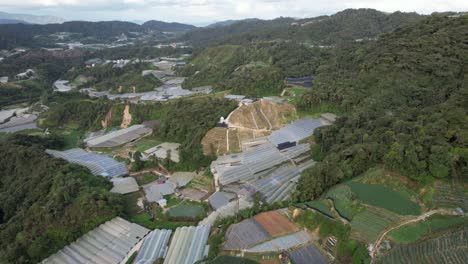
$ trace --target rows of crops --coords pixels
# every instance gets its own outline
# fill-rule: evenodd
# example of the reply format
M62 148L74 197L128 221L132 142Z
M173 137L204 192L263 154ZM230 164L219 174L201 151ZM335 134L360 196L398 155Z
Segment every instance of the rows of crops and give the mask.
M351 181L346 183L357 196L358 199L364 203L375 206L387 209L398 214L405 215L419 215L421 212L420 208L418 204L410 200L406 197L400 193L388 187L380 185L371 184L367 184L356 182Z
M353 219L351 223L352 233L353 237L359 240L367 242L371 242L375 241L382 232L390 226L393 225L401 220L401 216L384 209L380 208L372 207L366 207L363 211L359 212Z
M444 263L461 264L468 263L468 228L464 228L464 229L454 232L442 235L419 243L399 246L386 255L382 256L377 262L384 264L389 263L418 263L422 264L426 263L429 264Z
M468 194L464 192L462 186L452 186L448 184L438 182L435 185L434 201L438 206L449 207L460 207L464 209L464 210L468 210Z

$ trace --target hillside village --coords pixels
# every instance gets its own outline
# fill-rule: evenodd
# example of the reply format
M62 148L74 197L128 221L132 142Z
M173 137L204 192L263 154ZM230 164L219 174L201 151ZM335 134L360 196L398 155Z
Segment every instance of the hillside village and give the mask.
M301 19L245 20L202 28L184 24L149 21L140 25L128 22L71 22L43 25L14 24L0 27L0 213L0 263L194 264L241 263L281 264L340 263L466 263L468 239L467 136L467 93L463 72L467 55L465 48L466 14L438 13L427 15L397 12L389 14L370 9L350 9L328 16Z

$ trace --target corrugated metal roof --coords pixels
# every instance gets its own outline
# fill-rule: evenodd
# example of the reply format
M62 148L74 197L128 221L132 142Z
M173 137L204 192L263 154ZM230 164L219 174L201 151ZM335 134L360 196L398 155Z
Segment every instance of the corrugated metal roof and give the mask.
M89 232L71 244L67 246L58 252L43 260L41 263L46 264L50 263L85 264L112 264L119 263L124 259L134 246L150 232L149 230L136 224L131 223L119 217L116 217Z
M274 239L255 246L245 251L250 252L259 253L264 252L276 252L288 250L288 249L300 246L305 244L312 240L312 237L305 231L299 231L299 232L289 235L277 238Z
M176 186L172 183L171 182L167 182L162 184L158 184L157 182L153 182L144 186L143 187L145 191L147 200L150 202L156 202L161 199L162 199L164 195L166 195L173 194L175 190Z
M206 251L208 238L210 231L211 225L201 225L199 226L181 227L177 228L173 237L166 257L163 264L193 264L203 258Z
M309 245L309 246L302 248L298 249L288 253L289 256L293 262L293 263L298 264L325 264L329 263L328 261L314 245Z
M210 196L208 200L211 206L216 210L227 204L231 201L236 198L236 194L229 193L225 192L215 192L214 194Z
M86 142L89 147L114 147L119 146L132 141L136 139L152 132L152 129L147 127L143 125L135 125L130 127L123 129L118 130L107 134L90 139Z
M57 158L60 158L68 161L68 162L77 164L88 168L94 175L98 175L106 177L116 177L126 175L129 173L124 163L118 162L111 158L107 156L85 151L86 150L75 148L77 149L71 149L66 151L46 150L47 153Z
M253 218L249 218L240 222L241 223L231 225L226 233L226 241L223 247L224 250L243 250L251 247L259 243L263 242L271 237L265 229Z
M114 187L109 191L112 192L121 194L125 194L138 191L139 189L138 185L136 181L133 177L128 177L122 178L118 177L120 178L115 178L111 179L111 183L112 182Z
M164 229L162 230L157 229L151 232L145 239L143 243L142 247L139 251L135 261L136 264L152 264L158 259L164 257L166 253L168 248L168 244L172 231Z

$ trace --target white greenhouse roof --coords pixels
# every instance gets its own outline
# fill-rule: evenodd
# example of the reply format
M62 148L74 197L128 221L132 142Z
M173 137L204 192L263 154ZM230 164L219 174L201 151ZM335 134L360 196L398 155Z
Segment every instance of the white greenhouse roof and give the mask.
M177 228L171 242L168 252L164 261L164 264L193 264L198 261L204 258L204 257L208 252L208 247L207 242L210 231L211 225L201 225L199 226L181 227Z
M289 142L297 142L308 137L312 135L315 129L324 125L320 119L300 119L291 124L288 125L278 130L272 132L272 133L268 138L273 144L278 145L282 143Z
M111 179L111 183L112 182L114 187L109 191L112 192L121 194L125 194L138 191L139 189L138 185L134 177L128 177L120 178L122 177L118 177L116 178Z
M119 146L132 141L143 136L152 132L152 129L147 127L143 125L135 125L130 127L123 129L118 130L104 135L89 139L86 142L89 147L114 147Z
M74 242L42 261L43 264L61 264L65 263L70 264L112 264L119 263L124 260L133 247L147 235L151 231L143 227L129 222L119 217L116 217L87 233Z
M140 250L139 251L134 264L153 264L158 259L164 257L168 249L168 244L172 231L164 229L162 230L157 229L153 231L146 237Z
M89 169L94 175L98 175L111 178L126 175L129 173L124 163L118 162L111 158L107 156L85 151L85 150L77 148L64 151L46 150L47 153L57 158L63 159L71 163L77 164L85 167Z

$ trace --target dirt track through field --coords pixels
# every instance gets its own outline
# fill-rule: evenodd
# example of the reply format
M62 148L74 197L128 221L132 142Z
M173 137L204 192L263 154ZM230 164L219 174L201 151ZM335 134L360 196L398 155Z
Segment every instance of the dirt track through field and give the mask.
M373 245L370 255L372 259L371 264L377 263L376 262L376 255L380 244L386 235L393 230L397 229L403 226L425 220L427 218L435 214L448 215L464 215L463 213L459 213L452 211L454 210L442 209L435 209L437 210L432 210L425 213L413 219L404 222L399 224L399 225L392 227L383 232L376 241Z

